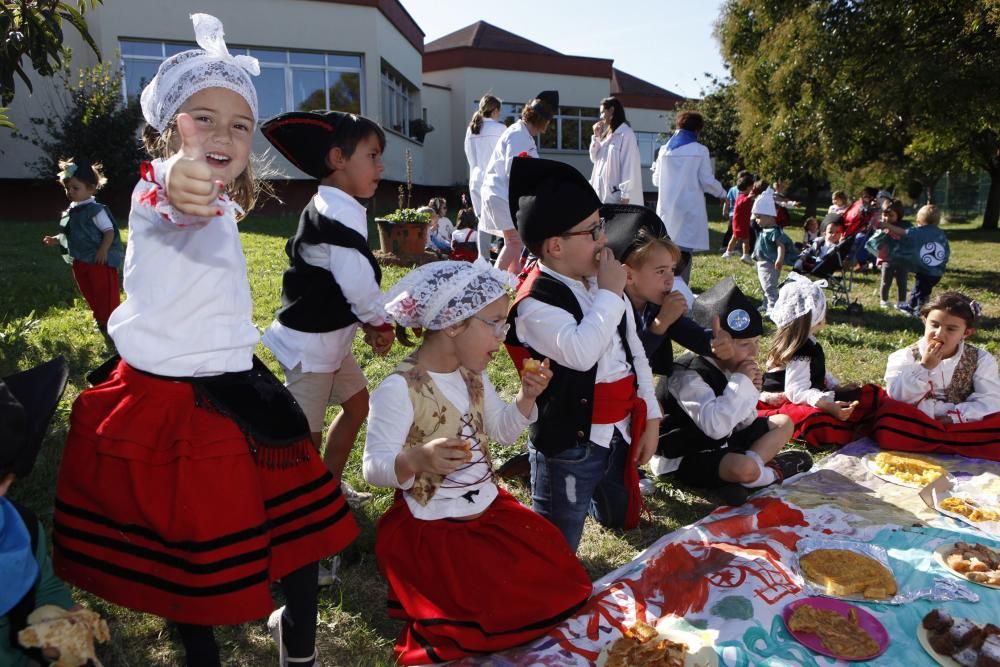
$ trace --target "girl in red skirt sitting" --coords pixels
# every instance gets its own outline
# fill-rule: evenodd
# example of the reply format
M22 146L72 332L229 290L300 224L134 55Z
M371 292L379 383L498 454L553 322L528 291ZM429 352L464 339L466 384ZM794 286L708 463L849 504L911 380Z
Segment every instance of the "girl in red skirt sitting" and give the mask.
M936 296L920 309L926 331L919 341L890 355L885 374L886 390L890 398L880 406L872 437L882 448L919 452L935 452L959 454L972 457L1000 460L1000 380L996 358L991 354L966 342L974 333L981 310L978 303L957 292L946 292Z
M826 301L821 286L802 275L792 272L782 287L770 316L778 327L767 356L767 369L764 374L758 412L761 417L785 413L795 424L794 436L812 446L843 445L865 435L869 429L873 412L885 395L876 385L841 385L826 369L825 354L815 335L825 323Z
M423 344L372 393L364 457L364 476L371 484L398 489L394 506L378 521L375 556L388 585L389 616L407 621L395 644L399 664L410 665L437 662L506 649L534 639L579 609L589 597L592 583L556 527L496 486L489 439L511 444L537 416L535 401L553 375L546 365L524 373L520 392L510 405L499 398L485 370L507 334L507 275L481 261L472 264L460 261L434 262L412 271L389 291L387 311L399 326L423 330Z
M54 521L55 567L61 578L113 603L169 619L177 624L189 665L220 665L212 625L249 622L273 612L270 583L280 579L287 605L272 614L269 624L278 640L281 664L313 665L316 621L317 560L342 550L359 532L338 486L313 449L305 416L283 386L253 354L258 338L237 221L254 203L256 187L249 161L258 105L251 77L259 72L256 59L228 54L220 21L203 13L192 16L199 48L166 59L141 95L147 147L157 159L143 167L142 178L133 193L125 267L126 300L111 317L108 329L122 358L91 374L93 385L74 404L58 482Z

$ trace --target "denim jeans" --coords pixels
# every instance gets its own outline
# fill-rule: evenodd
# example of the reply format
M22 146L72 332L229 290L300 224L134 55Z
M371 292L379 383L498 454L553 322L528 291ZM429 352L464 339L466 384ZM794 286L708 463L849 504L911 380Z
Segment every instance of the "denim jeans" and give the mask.
M914 285L910 294L908 305L912 312L919 315L919 311L923 304L927 302L933 289L941 279L941 276L933 276L924 273L916 272L914 275L915 280Z
M585 519L588 514L600 524L612 528L623 527L628 501L628 494L624 484L624 473L630 459L630 446L616 429L609 447L603 447L592 442L567 449L549 457L535 449L529 441L528 447L531 470L531 488L534 511L545 517L562 532L572 550L576 551L581 538Z

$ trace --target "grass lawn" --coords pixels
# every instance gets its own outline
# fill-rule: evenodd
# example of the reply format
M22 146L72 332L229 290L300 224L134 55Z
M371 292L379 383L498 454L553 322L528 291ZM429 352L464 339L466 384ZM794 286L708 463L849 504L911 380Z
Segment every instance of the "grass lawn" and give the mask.
M0 222L4 238L0 251L0 371L6 375L62 353L70 360L70 383L31 477L15 482L12 495L32 508L51 530L55 484L70 407L84 386L84 374L103 360L104 346L68 269L56 250L43 247L40 240L51 224ZM323 665L393 665L391 646L400 625L385 614L384 584L379 575L373 553L375 522L391 503L391 491L368 488L361 476L362 431L345 475L356 488L374 491L376 498L359 516L363 534L344 555L340 584L321 591L318 642ZM878 276L860 276L853 294L866 309L860 317L848 318L843 309L830 309L827 327L819 334L831 373L845 381L879 382L889 353L914 341L922 330L918 320L878 309ZM659 491L649 504L655 521L623 535L588 523L578 556L594 579L627 562L660 536L703 516L714 507L704 498L660 482ZM968 224L946 226L953 247L950 267L936 290L957 289L981 301L988 316L974 340L996 355L1000 349L1000 331L997 327L1000 303L1000 234L977 232L978 220ZM160 619L117 608L78 590L75 598L100 612L111 623L112 641L101 649L100 659L108 666L182 664L183 656L176 633ZM284 241L294 231L295 219L250 219L241 225L254 302L254 322L262 329L268 325L279 302L281 272L285 266ZM226 665L273 665L277 654L263 621L219 630L217 635ZM696 256L691 287L700 292L721 278L733 273L744 292L760 298L755 268L734 261L724 262L715 254ZM354 351L374 388L406 353L398 345L388 358L375 358L359 340ZM507 355L497 355L490 373L501 394L510 397L516 392L518 379ZM387 267L385 288L399 279L405 270ZM257 353L277 372L277 363L267 350L260 346ZM719 246L722 224L712 223L712 246ZM495 459L503 461L518 447L495 449ZM525 489L515 486L510 490L527 502ZM800 231L790 230L798 240Z

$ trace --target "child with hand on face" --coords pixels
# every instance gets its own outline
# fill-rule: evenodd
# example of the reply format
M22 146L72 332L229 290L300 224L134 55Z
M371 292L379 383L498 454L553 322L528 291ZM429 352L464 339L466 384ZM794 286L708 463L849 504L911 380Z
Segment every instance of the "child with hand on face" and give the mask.
M943 292L922 306L921 316L924 323L924 334L917 342L889 355L885 378L886 391L891 399L883 402L879 409L872 437L882 448L908 451L951 453L1000 461L1000 378L995 357L987 351L966 342L975 332L982 310L977 302L958 292Z
M763 325L761 317L754 305L738 288L732 278L727 278L696 297L693 316L700 325L718 321L732 339L732 354L723 360L688 352L678 358L669 379L658 384L656 392L665 414L660 427L659 453L665 460L660 469L673 472L679 481L709 490L726 505L741 505L753 491L809 469L812 460L808 454L798 451L779 453L792 435L792 421L785 415L759 417L756 408L760 394L761 372L756 360Z
M373 392L364 453L364 475L371 484L399 489L394 504L377 524L375 552L380 570L388 582L389 614L406 622L394 647L400 664L425 664L503 650L538 637L579 608L591 594L589 578L555 527L497 486L489 444L491 438L509 445L539 416L535 401L547 388L553 375L546 360L523 372L520 390L512 404L500 400L485 370L510 328L506 323L508 274L480 260L433 262L412 271L390 290L386 310L399 326L423 331L423 343Z

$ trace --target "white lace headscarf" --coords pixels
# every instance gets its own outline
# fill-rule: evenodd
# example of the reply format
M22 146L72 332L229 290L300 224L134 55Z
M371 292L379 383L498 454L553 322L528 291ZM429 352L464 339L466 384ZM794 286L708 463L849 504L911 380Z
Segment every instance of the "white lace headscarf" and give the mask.
M250 77L259 75L260 69L257 59L246 55L231 56L224 40L223 24L216 17L200 13L189 16L193 22L196 40L201 49L188 50L174 55L162 62L156 75L142 91L140 102L143 115L147 123L162 133L183 103L194 94L206 88L217 87L228 89L242 96L248 102L255 124L258 119L258 103L255 88Z
M469 318L505 294L508 287L512 287L512 275L508 272L498 270L481 259L473 263L461 261L443 261L428 263L412 271L401 279L387 294L385 309L391 319L401 326L429 330L440 330Z
M785 283L780 288L778 299L770 312L770 318L779 327L784 327L807 313L811 313L811 327L825 320L826 308L826 299L822 289L823 283L815 282L800 274L791 271Z

